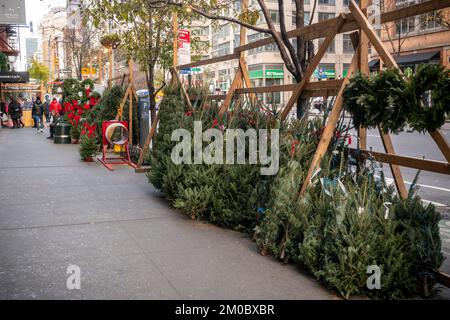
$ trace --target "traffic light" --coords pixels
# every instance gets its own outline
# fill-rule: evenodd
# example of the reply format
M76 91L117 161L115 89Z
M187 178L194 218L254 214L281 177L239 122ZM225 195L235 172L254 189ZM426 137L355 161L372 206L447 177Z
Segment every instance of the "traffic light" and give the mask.
M59 66L59 57L56 55L55 54L54 62L56 66Z

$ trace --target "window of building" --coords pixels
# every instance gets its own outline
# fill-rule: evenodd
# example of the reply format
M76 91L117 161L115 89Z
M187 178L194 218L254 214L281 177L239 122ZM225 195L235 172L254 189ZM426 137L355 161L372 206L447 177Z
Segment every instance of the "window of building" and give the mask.
M213 46L212 51L212 56L215 57L222 56L226 55L230 53L230 43L228 42L224 43L219 45Z
M269 14L271 19L273 23L278 24L280 23L280 20L279 11L271 10L269 10Z
M269 93L265 93L265 103L270 106L274 104L280 104L281 102L281 92L273 92ZM282 83L282 79L278 79L266 78L265 81L265 86L281 85Z
M275 43L271 43L269 44L248 50L249 54L255 54L261 52L275 52L279 51ZM261 39L265 38L270 37L270 35L259 33L255 34L252 34L247 37L248 43L254 42Z
M213 34L213 38L217 38L216 39L228 36L230 32L230 26L229 24L225 24L220 26L216 29L215 29Z
M209 28L208 26L204 27L197 26L192 29L192 35L195 36L208 36L209 34Z
M318 20L319 22L322 21L334 18L335 17L335 13L329 13L323 12L319 12L318 15Z
M327 5L334 6L335 4L335 0L320 0L317 2L321 5Z
M433 30L441 27L442 18L438 12L434 11L426 14L419 15L412 17L406 18L396 21L396 32L397 36L405 36L423 31L429 30ZM400 8L410 6L417 3L422 2L418 0L395 0L396 8Z
M351 39L349 34L343 34L343 53L353 53L354 51L354 50Z
M306 11L304 13L304 26L309 25L310 19L310 12ZM292 13L292 25L296 26L296 13L294 10Z
M335 40L334 38L328 47L326 51L328 53L335 53ZM320 47L324 41L324 38L320 38L318 43L318 47Z

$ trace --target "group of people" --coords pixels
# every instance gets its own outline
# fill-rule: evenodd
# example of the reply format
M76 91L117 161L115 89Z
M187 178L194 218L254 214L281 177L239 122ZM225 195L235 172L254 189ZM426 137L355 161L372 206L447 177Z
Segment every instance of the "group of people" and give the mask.
M53 137L56 124L60 119L63 114L62 106L55 97L50 103L49 99L43 102L38 96L33 103L31 109L31 114L34 121L34 127L37 131L42 133L44 128L44 116L46 122L49 123L50 135L47 139L52 139ZM0 102L0 123L1 127L22 128L25 126L22 120L23 114L23 108L20 102L13 97L11 97L8 104L4 102Z

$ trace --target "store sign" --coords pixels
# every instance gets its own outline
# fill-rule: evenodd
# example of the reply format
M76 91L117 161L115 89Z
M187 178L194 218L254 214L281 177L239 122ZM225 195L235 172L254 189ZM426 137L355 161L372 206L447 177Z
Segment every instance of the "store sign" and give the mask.
M203 73L203 68L199 67L193 67L192 69L191 67L191 72L194 73Z
M82 68L82 75L95 75L97 72L96 68L90 67L92 68Z
M266 68L265 73L266 78L277 78L279 79L284 78L284 70L271 69L267 69Z
M335 78L336 76L335 70L333 69L326 69L318 68L320 69L316 69L314 73L314 76L319 79L330 78Z
M263 71L261 70L252 70L254 71L249 71L249 75L250 79L254 79L263 78Z
M0 72L0 82L3 83L24 83L29 82L29 73L27 72Z
M249 71L249 75L250 79L260 79L264 78L264 75L265 74L265 78L275 79L273 78L279 79L283 79L284 77L284 70L276 69L266 69L264 73L263 74L263 70L257 70Z
M191 63L190 40L190 31L186 29L180 29L178 32L178 64L180 65L187 64Z
M0 25L4 24L7 25L26 25L25 2L25 0L0 0Z

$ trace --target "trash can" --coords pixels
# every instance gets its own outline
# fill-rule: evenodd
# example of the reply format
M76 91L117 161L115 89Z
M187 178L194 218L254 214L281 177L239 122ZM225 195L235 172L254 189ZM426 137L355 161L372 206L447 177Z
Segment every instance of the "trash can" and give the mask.
M150 129L150 112L149 114L150 103L148 90L137 90L138 101L139 119L140 137L139 142L140 140L140 147L143 148L148 134Z
M70 132L71 126L69 123L65 122L58 122L55 127L54 139L54 143L57 144L71 144L71 139Z

